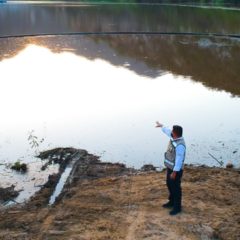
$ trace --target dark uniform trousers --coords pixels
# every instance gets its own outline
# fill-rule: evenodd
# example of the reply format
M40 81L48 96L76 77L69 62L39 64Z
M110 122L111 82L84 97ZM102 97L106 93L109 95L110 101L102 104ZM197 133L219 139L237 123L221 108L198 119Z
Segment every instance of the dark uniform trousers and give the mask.
M166 181L169 192L169 202L173 205L173 209L176 210L181 210L182 190L181 187L181 179L183 174L183 170L181 170L177 172L175 180L171 179L170 176L173 171L174 170L170 170L172 169L167 168L167 176Z

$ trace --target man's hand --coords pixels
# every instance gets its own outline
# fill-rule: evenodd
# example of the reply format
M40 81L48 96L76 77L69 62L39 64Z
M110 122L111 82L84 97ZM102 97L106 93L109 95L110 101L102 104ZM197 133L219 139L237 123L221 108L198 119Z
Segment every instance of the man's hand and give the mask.
M173 171L170 176L171 179L174 180L176 179L177 172L175 171Z
M156 122L156 127L161 127L159 128L163 127L163 124L162 124L157 121Z

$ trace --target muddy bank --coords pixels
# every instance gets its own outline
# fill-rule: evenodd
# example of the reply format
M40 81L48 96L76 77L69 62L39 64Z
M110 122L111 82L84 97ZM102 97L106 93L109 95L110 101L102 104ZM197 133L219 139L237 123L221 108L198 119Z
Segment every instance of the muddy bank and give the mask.
M13 184L12 186L4 188L0 188L0 204L8 203L10 201L14 201L15 198L19 195L19 191L14 190L15 186Z
M50 187L45 187L24 206L18 205L14 207L0 211L0 239L122 239L180 239L226 239L240 239L240 206L239 202L240 196L240 169L231 169L185 166L183 181L183 211L180 215L173 217L169 216L168 211L160 206L166 201L167 193L165 182L165 171L161 172L154 171L154 168L147 167L140 171L127 168L122 164L105 163L100 161L98 157L90 154L85 151L74 166L65 186L54 205L49 206L48 201L54 184L49 184Z

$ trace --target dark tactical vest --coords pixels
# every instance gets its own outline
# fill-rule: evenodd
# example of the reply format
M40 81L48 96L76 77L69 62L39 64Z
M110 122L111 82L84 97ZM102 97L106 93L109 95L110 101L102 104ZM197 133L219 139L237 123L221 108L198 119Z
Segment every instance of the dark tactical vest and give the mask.
M173 170L173 169L175 165L176 152L176 148L178 145L182 145L186 148L185 142L183 138L181 138L179 139L173 140L171 139L168 146L166 153L165 151L165 156L164 165L168 168ZM183 163L185 159L185 154L184 152L184 156Z

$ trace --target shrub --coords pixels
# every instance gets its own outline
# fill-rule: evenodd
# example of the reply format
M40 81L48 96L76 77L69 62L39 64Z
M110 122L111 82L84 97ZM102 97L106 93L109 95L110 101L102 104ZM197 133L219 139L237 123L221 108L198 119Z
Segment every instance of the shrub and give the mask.
M18 171L25 172L27 171L27 164L26 163L22 163L22 164L18 161L14 163L11 167L11 169Z

